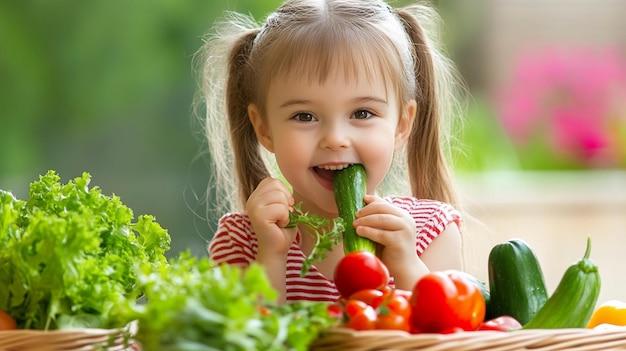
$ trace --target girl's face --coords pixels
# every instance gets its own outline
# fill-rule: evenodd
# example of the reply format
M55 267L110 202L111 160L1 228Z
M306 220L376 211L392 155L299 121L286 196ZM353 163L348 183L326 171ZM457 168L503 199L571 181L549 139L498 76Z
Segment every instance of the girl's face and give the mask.
M395 150L401 147L408 137L415 113L416 105L414 100L400 107L395 92L386 90L386 84L381 75L367 79L367 74L358 78L346 79L343 69L337 69L324 82L304 76L273 79L268 90L265 115L253 104L249 106L249 114L260 142L270 151L274 153L281 172L293 189L295 202L303 201L303 209L332 216L337 213L332 184L333 171L354 163L364 164L367 174L367 190L369 194L373 193L389 170Z

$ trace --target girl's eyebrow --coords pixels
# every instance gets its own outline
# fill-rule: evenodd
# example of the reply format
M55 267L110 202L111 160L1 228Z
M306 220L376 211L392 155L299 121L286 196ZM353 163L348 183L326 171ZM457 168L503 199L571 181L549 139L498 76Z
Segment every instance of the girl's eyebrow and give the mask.
M296 105L304 105L309 104L312 102L310 100L298 99L292 99L285 102L280 105L281 108L288 107Z
M364 96L353 99L353 102L358 103L374 103L387 104L387 100L383 98L375 96ZM312 103L312 100L300 99L292 99L285 102L280 105L281 108L288 107L296 105L304 105Z
M354 99L355 102L364 103L371 103L371 102L384 104L386 105L387 104L387 100L385 98L374 96L364 96L362 97L358 97Z

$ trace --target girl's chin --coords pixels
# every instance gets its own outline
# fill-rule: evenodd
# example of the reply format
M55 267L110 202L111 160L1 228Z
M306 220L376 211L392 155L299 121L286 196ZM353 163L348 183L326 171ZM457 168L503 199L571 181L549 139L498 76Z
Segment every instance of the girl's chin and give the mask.
M338 212L333 193L329 192L326 194L322 194L318 191L315 193L310 193L311 189L308 189L303 192L296 195L296 204L302 201L305 197L307 200L303 201L303 211L310 211L319 215L330 218L338 216Z

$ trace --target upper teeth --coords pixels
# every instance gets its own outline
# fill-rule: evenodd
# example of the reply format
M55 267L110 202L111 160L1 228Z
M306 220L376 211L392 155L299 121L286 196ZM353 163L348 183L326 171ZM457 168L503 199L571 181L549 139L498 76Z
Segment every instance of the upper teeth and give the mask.
M326 170L330 170L334 171L341 170L348 167L350 165L348 164L345 164L341 165L328 165L320 166L318 167Z

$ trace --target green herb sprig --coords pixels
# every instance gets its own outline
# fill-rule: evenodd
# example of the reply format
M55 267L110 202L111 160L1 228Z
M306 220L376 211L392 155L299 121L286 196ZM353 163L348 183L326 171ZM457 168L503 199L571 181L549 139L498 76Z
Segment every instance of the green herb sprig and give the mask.
M301 276L305 276L313 264L323 260L333 248L333 246L339 244L343 238L344 225L342 217L333 218L332 223L327 219L319 216L308 211L304 212L301 210L302 202L293 206L293 211L289 213L290 220L287 227L295 227L301 225L308 227L316 238L316 242L309 256L303 261L303 265L301 271Z

